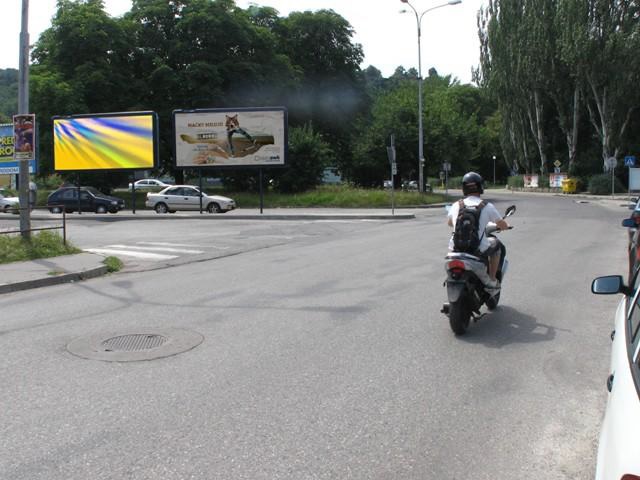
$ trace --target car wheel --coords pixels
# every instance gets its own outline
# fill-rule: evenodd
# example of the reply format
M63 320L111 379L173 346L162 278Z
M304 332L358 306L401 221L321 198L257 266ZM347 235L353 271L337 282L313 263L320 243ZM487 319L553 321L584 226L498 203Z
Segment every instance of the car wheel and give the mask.
M59 207L53 207L48 210L52 213L58 214L61 213L61 208Z
M222 211L220 207L217 203L213 202L207 206L207 211L210 213L219 213Z
M155 208L156 213L161 214L167 213L168 211L167 205L164 203L159 203L155 206L154 210Z
M96 213L103 214L107 212L107 208L103 205L98 205L96 208Z

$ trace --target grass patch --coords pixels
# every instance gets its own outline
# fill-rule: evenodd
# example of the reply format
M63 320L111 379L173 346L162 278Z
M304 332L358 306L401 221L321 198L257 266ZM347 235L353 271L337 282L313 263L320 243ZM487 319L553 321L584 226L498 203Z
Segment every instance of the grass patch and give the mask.
M107 266L107 269L108 273L113 273L118 271L122 269L123 267L123 262L118 258L114 256L109 256L104 259L103 263Z
M44 258L48 258L58 256L79 253L82 251L75 247L68 242L65 247L62 237L59 234L47 231L43 231L32 235L30 241L26 241L19 235L9 235L11 234L0 235L0 264Z
M310 191L297 194L282 194L270 191L264 192L264 208L284 208L288 207L299 208L325 207L330 208L391 208L391 191L380 189L366 189L343 186L323 186ZM437 194L422 194L418 192L396 191L394 193L394 201L396 206L416 206L444 202L444 196ZM226 193L220 192L220 194L233 198L239 208L249 208L260 207L260 197L258 193L236 193L230 192Z

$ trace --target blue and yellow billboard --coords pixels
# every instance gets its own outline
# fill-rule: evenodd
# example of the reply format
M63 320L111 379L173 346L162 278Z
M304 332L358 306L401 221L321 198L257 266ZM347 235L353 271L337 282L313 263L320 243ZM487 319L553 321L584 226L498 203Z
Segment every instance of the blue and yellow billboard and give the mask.
M153 169L157 164L158 153L157 114L153 112L128 112L90 115L77 115L69 117L53 117L54 170L59 171L133 170Z
M15 161L14 154L15 149L14 124L0 124L0 175L9 174L19 174L19 161ZM32 174L36 173L37 169L37 160L29 160L29 172Z

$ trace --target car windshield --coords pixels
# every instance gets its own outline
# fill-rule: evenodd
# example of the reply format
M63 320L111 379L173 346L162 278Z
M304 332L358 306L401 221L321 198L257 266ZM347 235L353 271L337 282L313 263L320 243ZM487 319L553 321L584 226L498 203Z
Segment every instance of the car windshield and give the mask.
M103 194L95 188L93 187L85 187L85 190L97 196L104 196L104 194Z

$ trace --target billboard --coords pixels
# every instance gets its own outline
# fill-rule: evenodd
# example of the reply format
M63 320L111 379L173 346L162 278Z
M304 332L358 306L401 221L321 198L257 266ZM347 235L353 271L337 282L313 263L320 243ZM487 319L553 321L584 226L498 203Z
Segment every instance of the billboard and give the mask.
M287 112L285 108L208 109L183 111L177 110L173 112L174 150L177 168L259 166L282 166L286 163L287 149Z
M9 174L19 174L19 162L14 159L15 144L14 128L13 124L0 124L0 175ZM27 161L29 162L29 174L35 174L37 170L36 167L37 163L36 159Z
M76 115L68 117L53 117L54 170L59 171L133 170L152 169L157 165L158 153L157 114L153 112L124 112L118 113L87 115Z

